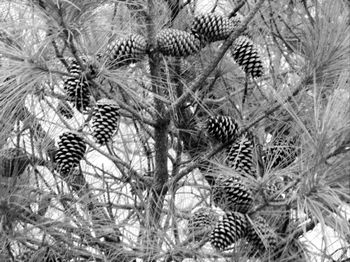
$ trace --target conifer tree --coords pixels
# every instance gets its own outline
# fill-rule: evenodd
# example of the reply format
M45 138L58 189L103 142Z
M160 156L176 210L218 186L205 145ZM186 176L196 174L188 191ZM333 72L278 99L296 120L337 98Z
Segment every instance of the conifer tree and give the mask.
M166 0L2 0L0 7L0 261L51 261L173 262L216 261L310 261L317 259L344 262L350 260L350 30L348 1L305 1L223 0L216 1ZM336 243L331 246L331 234L337 237Z

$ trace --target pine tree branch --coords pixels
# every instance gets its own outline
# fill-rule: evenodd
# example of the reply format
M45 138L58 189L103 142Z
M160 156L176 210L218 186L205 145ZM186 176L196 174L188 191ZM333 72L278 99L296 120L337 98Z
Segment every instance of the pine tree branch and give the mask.
M1 28L0 30L0 42L2 42L9 46L19 49L21 49L21 46L14 40L4 31Z
M164 191L164 185L168 179L168 131L170 120L169 115L164 114L165 110L165 105L158 97L163 95L163 89L157 79L160 79L160 55L157 51L157 48L155 26L153 18L156 17L156 4L154 0L147 0L148 12L146 17L148 41L149 45L149 63L150 67L152 92L158 95L154 97L154 104L157 115L156 116L156 125L154 128L155 155L154 160L155 164L155 168L153 176L153 186L151 189L148 205L146 212L146 222L148 229L144 244L148 247L146 253L149 253L149 261L154 261L153 257L156 250L158 239L156 234L159 223L166 191Z
M267 110L259 117L258 117L250 123L245 127L245 131L248 130L255 125L273 113L281 107L286 103L290 101L293 97L297 96L303 89L306 85L310 78L308 75L307 77L305 77L295 89L290 96L289 96L282 102L276 102L276 104L271 108Z
M350 151L350 141L345 141L332 152L328 155L326 156L326 160L330 160L329 159L336 156L340 154L344 154Z
M216 8L217 8L218 5L218 1L220 0L215 0L214 4L210 11L208 12L213 13L214 13Z
M254 120L241 130L240 134L238 134L238 136L248 130L255 125L273 113L281 107L283 106L283 104L289 101L294 97L300 93L303 89L308 81L309 81L310 77L305 77L295 89L293 93L285 99L283 103L276 102L276 103L272 108L265 111L264 114ZM178 175L171 180L168 184L171 183L177 183L181 178L185 176L196 168L200 166L203 161L210 159L225 148L231 143L231 141L227 141L229 142L223 144L216 147L211 151L203 156L199 157L192 162L194 163L192 163L185 168L180 171Z
M141 123L143 123L151 126L154 127L156 126L156 121L147 118L141 115L136 109L125 102L120 100L117 100L118 106L131 114L132 115L123 114L125 113L121 112L121 115L128 118L133 118L137 119ZM115 95L109 93L103 89L101 85L95 82L94 83L105 96L110 99L115 100ZM144 110L151 116L153 116L152 112L150 112L146 106L140 105L140 107Z
M186 92L170 106L171 110L175 110L179 108L184 103L201 87L203 83L209 76L214 70L222 59L229 48L231 47L235 39L243 33L247 26L249 22L253 19L255 15L261 7L265 0L259 0L253 9L242 22L240 26L233 32L231 34L224 42L219 50L217 55L213 59L213 60L194 81L189 88L190 89Z
M317 225L315 221L313 220L312 220L306 224L306 225L301 228L297 230L293 233L293 237L294 239L298 239L301 236L307 232L312 231L315 227Z
M263 4L264 0L260 0L255 6L248 16L242 23L237 30L232 33L229 37L223 44L219 51L219 54L215 57L213 62L204 69L202 74L196 79L187 92L182 95L171 107L175 110L182 106L182 105L194 92L200 88L202 84L205 80L211 73L215 69L217 65L223 57L228 49L232 44L235 39L243 32L248 24L253 18ZM185 168L180 171L173 179L168 182L167 187L174 183L177 183L181 178L185 176L196 168L200 166L203 161L206 161L211 158L218 153L223 149L229 145L230 141L226 143L215 148L210 152L203 156L197 158L197 161L195 160ZM242 132L246 131L248 128L242 131ZM273 112L277 109L275 109L271 112Z
M167 115L163 112L166 112L164 104L156 95L154 98L154 103L157 114L156 117L156 124L154 129L155 149L155 164L156 164L154 177L155 179L155 188L159 193L162 189L164 184L167 180L168 176L167 161L168 128L169 122L169 115ZM153 18L155 14L155 5L154 0L148 0L149 13L147 17L148 23L148 36L151 51L149 55L150 67L152 82L152 91L162 97L163 88L159 86L159 82L157 80L160 76L160 58L159 54L156 50L156 38L155 27L153 22Z
M311 15L311 14L307 5L307 1L306 0L302 0L303 6L308 18L311 25L314 26L315 24L315 22L312 16Z
M241 0L235 7L232 11L228 16L230 18L234 17L238 11L242 8L247 1L245 0Z

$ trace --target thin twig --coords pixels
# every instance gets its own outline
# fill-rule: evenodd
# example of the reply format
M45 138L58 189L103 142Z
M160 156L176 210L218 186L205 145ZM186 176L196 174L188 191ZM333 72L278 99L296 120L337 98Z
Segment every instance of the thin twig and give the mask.
M240 27L236 31L232 33L228 39L224 43L220 50L218 55L214 59L214 60L208 67L204 69L202 74L197 78L191 86L189 91L185 93L174 103L173 108L178 108L187 100L189 96L196 91L215 68L233 42L244 30L247 25L253 18L256 13L260 8L264 1L265 0L260 0L244 21ZM201 161L195 161L189 165L185 168L175 177L167 183L168 186L172 184L172 183L176 183L183 177L196 168L200 166ZM228 143L221 145L216 148L212 151L204 155L202 159L210 159L228 145ZM248 127L243 131L241 132L247 131ZM280 106L278 104L278 109ZM273 113L276 109L272 111ZM256 122L262 121L261 120Z
M259 1L254 8L247 17L235 31L231 33L231 35L224 42L219 50L217 55L213 59L212 63L211 63L203 70L202 74L198 76L190 86L188 91L183 94L180 98L175 101L171 107L172 111L178 108L194 93L202 86L202 84L209 76L214 70L222 59L227 51L231 46L233 42L246 28L248 24L254 17L256 13L260 8L265 0L259 0Z
M228 16L230 18L231 18L236 15L236 14L244 5L247 1L245 0L241 0L235 7L232 11Z

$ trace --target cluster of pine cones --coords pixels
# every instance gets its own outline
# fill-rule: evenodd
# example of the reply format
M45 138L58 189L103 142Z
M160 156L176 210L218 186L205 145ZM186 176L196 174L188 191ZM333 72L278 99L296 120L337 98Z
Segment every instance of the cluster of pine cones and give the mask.
M221 251L227 250L240 239L242 239L249 243L252 249L248 254L251 257L258 257L270 252L273 252L277 244L277 235L275 231L264 218L258 215L251 218L247 215L254 205L254 199L251 191L242 180L242 177L248 177L257 178L256 170L254 170L253 159L253 153L254 145L252 135L248 132L241 132L240 127L232 117L225 116L210 117L206 124L206 130L208 135L215 144L219 143L227 145L223 155L227 156L224 159L225 164L234 169L231 175L221 175L216 177L214 185L212 185L212 198L214 205L225 212L224 216L219 220L218 216L214 210L210 208L202 208L193 213L188 223L188 228L191 234L195 236L195 240L199 240L203 239L204 234L210 232L210 242L212 246Z
M161 30L156 36L157 46L159 52L166 56L180 57L184 57L198 53L207 43L224 40L235 30L240 23L240 20L236 18L229 18L222 15L211 13L196 15L188 32L170 28ZM87 112L91 107L90 97L91 97L89 82L83 74L81 66L76 60L72 59L68 67L69 76L64 79L64 89L66 97L66 101L60 102L57 109L60 114L68 119L72 118L74 114L72 109L68 102L81 113ZM104 54L97 56L101 59L105 59L107 65L114 69L126 65L140 61L147 53L148 49L148 45L146 40L142 35L132 34L125 38L115 40L108 45ZM108 142L117 129L119 116L118 107L113 101L109 100L99 101L93 109L92 126L92 134L96 142L102 145ZM55 158L59 172L65 174L69 173L76 169L86 150L86 145L83 138L77 133L68 132L60 135L59 148ZM251 40L244 36L240 36L233 44L231 50L232 56L245 72L253 77L260 77L263 73L262 61L259 57L258 52ZM238 166L242 164L234 164L234 160L232 157L226 161ZM245 168L246 164L241 167Z
M83 137L78 132L67 132L60 135L58 143L59 148L55 156L56 168L60 174L65 175L71 174L78 166L80 161L84 156L87 147ZM96 143L102 145L106 144L117 130L119 121L119 107L113 100L101 99L94 108L92 114L92 135L94 138Z
M254 255L264 253L267 249L276 245L276 235L263 218L259 216L252 224L246 215L253 205L253 198L251 192L237 176L230 177L218 177L213 188L213 203L226 213L211 231L210 242L217 249L224 250L243 237L257 249ZM212 13L197 15L194 19L189 32L175 29L162 29L156 36L157 50L165 56L184 57L198 53L206 44L227 39L240 23L239 19L231 18ZM252 158L253 143L250 134L247 132L237 137L239 130L237 123L230 117L219 116L209 119L207 126L207 131L210 137L220 143L232 142L226 149L227 157L224 162L240 174L256 176ZM107 65L113 69L136 62L141 61L148 51L148 45L146 40L142 35L132 34L127 37L113 41L108 45L105 53L98 58L105 59ZM84 156L87 147L83 137L78 132L65 132L59 138L59 148L55 158L57 170L62 174L68 174L77 169L80 161ZM96 142L101 145L109 141L118 128L119 106L110 100L100 100L93 109L92 118L92 134ZM85 112L91 107L90 98L89 82L83 77L82 70L79 64L73 60L70 64L68 70L70 75L64 80L64 89L67 99L79 112ZM241 66L245 73L253 78L263 76L263 67L257 49L252 41L245 36L240 36L234 42L231 48L231 54L236 63ZM189 228L194 232L212 225L212 221L218 221L217 216L210 210L202 209L195 213L189 222ZM65 103L61 103L58 108L60 113L67 118L73 118L72 108Z
M239 18L229 18L225 16L213 13L195 15L191 26L189 32L171 28L160 30L156 36L157 47L159 52L166 56L179 57L185 57L198 53L206 44L227 39L232 32L239 26L240 22ZM132 34L125 38L118 39L110 43L107 47L107 51L100 57L104 57L110 67L115 68L142 60L147 53L148 45L146 40L143 36L136 34ZM234 42L231 48L231 53L233 58L236 62L249 75L253 77L260 77L263 73L263 69L262 62L259 56L258 51L253 42L247 36L240 36Z

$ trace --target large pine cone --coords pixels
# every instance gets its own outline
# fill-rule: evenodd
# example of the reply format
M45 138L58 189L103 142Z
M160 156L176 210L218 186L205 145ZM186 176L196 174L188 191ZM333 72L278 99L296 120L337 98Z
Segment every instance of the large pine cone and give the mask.
M107 58L107 63L111 68L115 69L122 66L141 61L146 54L147 50L147 43L146 39L142 36L137 34L131 34L125 38L118 39L110 43L107 47L106 53L104 54Z
M247 213L251 208L253 203L253 199L252 194L242 182L238 178L234 177L218 177L213 188L213 202L224 211L234 211L242 213Z
M226 213L222 219L216 226L211 234L210 241L213 246L218 249L222 251L226 249L233 244L239 239L245 236L247 227L247 220L246 216L240 213L236 212L229 212L231 213Z
M192 215L189 220L187 225L189 233L192 235L194 235L194 239L199 241L205 237L210 233L209 231L213 229L218 220L218 216L215 211L210 208L208 208L204 207L199 209L195 212Z
M58 143L59 148L56 154L55 159L56 165L57 163L56 169L62 174L69 174L74 168L78 166L80 161L83 157L85 153L86 149L86 144L81 136L75 133L67 132L60 135Z
M156 36L157 40L158 48L161 53L166 56L180 57L184 57L195 54L195 53L199 52L200 48L200 40L196 38L193 34L183 31L175 29L163 29Z
M191 28L191 32L196 35L198 35L208 42L213 42L217 41L224 40L230 35L237 26L239 22L234 19L230 19L222 15L214 13L208 13L196 15L193 21Z
M262 256L266 252L274 250L277 244L277 236L273 229L268 224L265 219L260 216L256 218L254 222L254 226L250 224L248 224L246 237L247 241L251 244L252 249L249 255L254 257L258 256Z
M252 138L248 132L244 133L238 138L229 146L228 146L226 150L226 154L225 163L229 166L234 169L239 173L243 175L247 174L255 177L256 175L255 169L253 165L253 152L254 144Z
M75 107L76 107L78 111L83 112L87 111L90 104L90 97L89 84L82 74L81 68L75 60L72 61L69 67L69 74L71 75L64 80L64 89L68 101L72 102Z
M102 145L109 141L116 130L118 126L119 118L119 108L117 104L112 100L108 100L104 99L99 101L96 106L93 112L92 121L92 128L93 132L92 134L97 143Z
M236 63L242 67L246 74L250 74L253 78L263 76L263 66L262 61L258 53L258 51L253 42L248 38L244 36L241 36L236 39L231 48L231 53Z
M238 130L238 125L235 120L231 117L227 116L213 116L215 117L210 117L206 124L206 129L209 136L218 142L225 143L229 141L233 141L236 137Z

